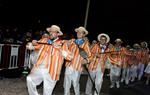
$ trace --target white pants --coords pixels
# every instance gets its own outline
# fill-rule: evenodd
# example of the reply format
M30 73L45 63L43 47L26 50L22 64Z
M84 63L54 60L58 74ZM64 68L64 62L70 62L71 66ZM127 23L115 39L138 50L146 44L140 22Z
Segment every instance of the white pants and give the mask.
M79 81L80 78L81 72L75 70L71 67L66 67L64 81L64 95L70 95L70 92L71 84L73 84L75 95L80 95L80 89L79 86L80 88Z
M37 90L36 87L36 86L41 84L43 81L43 95L52 95L52 93L57 81L52 80L50 74L49 74L47 69L43 68L36 68L31 74L27 76L27 83L28 91L29 95L39 95Z
M33 51L30 55L30 60L28 64L30 69L32 69L33 66L36 62L36 60L38 56L38 52L37 51Z
M149 83L150 77L150 62L149 62L144 71L145 73L146 75L147 73L146 79L147 77L146 81L146 85L150 84Z
M141 80L142 77L144 72L145 65L141 63L139 63L137 67L137 74L138 80Z
M135 81L135 79L137 76L137 65L133 64L130 68L130 73L129 80L133 81L131 82Z
M145 73L150 74L150 62L149 62L144 71Z
M94 95L97 95L101 94L100 93L100 92L103 80L103 74L100 69L98 70L92 71L91 70L90 75L92 79L95 84L96 91L97 89L98 94L97 94L95 90L94 93ZM85 93L89 95L93 95L92 93L93 93L92 91L93 85L89 76L88 77L88 78L86 86L86 92Z
M116 86L114 85L118 83L119 84L121 72L121 67L119 67L115 65L111 65L110 70L110 77L111 85Z
M125 83L128 84L129 82L129 67L125 67L127 68L123 68L122 71L122 76L121 81L122 83L125 79Z

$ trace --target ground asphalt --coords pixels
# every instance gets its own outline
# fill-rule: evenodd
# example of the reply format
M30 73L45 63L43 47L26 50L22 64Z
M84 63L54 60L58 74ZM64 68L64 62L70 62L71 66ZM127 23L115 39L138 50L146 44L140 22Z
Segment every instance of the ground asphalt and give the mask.
M23 75L21 70L7 70L3 71L0 71L1 75L0 84L0 95L28 95L26 85L26 75ZM150 95L150 83L149 85L145 85L145 77L140 81L136 81L132 83L128 84L130 85L126 85L123 83L121 83L121 87L119 88L109 88L110 84L109 76L108 73L105 73L101 91L100 95ZM53 95L63 95L63 86L64 72L61 73L60 79L57 83L54 89ZM80 89L81 95L85 95L85 89L88 75L87 73L83 73L81 76L80 81ZM42 95L42 84L37 87L37 88L40 94ZM72 86L70 90L71 91L71 95L74 95L74 91Z

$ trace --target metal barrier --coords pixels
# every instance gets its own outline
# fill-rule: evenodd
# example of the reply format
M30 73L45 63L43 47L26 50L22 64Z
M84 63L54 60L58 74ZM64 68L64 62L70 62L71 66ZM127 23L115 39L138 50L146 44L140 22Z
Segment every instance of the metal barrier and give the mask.
M1 65L1 60L2 48L4 44L0 44L0 63Z
M18 53L20 45L11 45L11 52L10 56L9 69L18 68L17 61L18 63Z
M9 44L0 44L0 67L1 71L3 69L11 69L20 68L26 66L27 64L25 66L25 61L24 63L26 51L25 45L21 45Z

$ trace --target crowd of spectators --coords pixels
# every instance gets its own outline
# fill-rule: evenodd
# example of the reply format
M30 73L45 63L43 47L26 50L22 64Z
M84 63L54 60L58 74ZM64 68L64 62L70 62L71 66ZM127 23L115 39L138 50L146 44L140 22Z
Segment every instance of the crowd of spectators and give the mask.
M37 39L37 40L41 38L42 34L46 31L40 30L26 29L18 27L14 26L16 27L10 26L0 26L0 43L3 44L21 44L31 41L33 39Z
M32 28L20 27L16 26L4 25L0 25L0 44L22 44L26 43L25 44L33 39L39 40L42 36L44 33L49 33L44 29L36 29ZM72 35L64 33L63 38L67 39L71 37L71 38L75 35Z

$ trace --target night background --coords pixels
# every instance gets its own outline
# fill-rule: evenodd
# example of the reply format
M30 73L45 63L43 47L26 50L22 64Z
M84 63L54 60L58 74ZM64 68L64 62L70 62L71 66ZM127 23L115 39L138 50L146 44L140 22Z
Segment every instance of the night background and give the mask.
M37 39L41 38L41 31L45 31L47 26L48 27L54 24L58 25L61 29L64 34L64 38L70 39L73 34L76 38L75 28L86 25L85 24L87 5L89 0L0 0L0 95L27 95L28 93L26 85L26 77L30 71L27 67L29 63L31 51L26 51L26 43L32 40L31 37L30 32L34 34L32 39ZM88 36L90 41L97 39L98 34L103 33L107 33L110 37L110 42L113 43L116 38L122 38L125 47L128 44L132 46L135 43L139 43L143 41L148 42L150 49L150 40L149 36L150 26L150 6L148 0L90 0L90 4L88 13L88 17L86 27L89 32ZM149 95L150 91L150 83L147 85L145 85L146 78L145 75L141 81L131 82L128 86L121 82L121 88L109 88L110 84L110 80L108 74L109 70L104 76L104 81L102 86L101 95ZM54 95L62 95L63 91L64 68L63 67L61 78L54 90ZM87 75L83 74L80 81L81 95L85 95L85 88L87 80ZM9 59L12 58L19 58L15 60L17 62L16 67L12 65L14 61ZM37 88L41 94L43 89L41 85ZM11 51L19 52L15 56ZM13 44L15 49L12 50ZM72 94L74 89L71 89ZM15 48L19 48L18 51Z
M74 30L75 28L81 26L85 26L84 25L87 3L88 0L33 0L0 0L0 25L1 27L6 26L16 26L20 28L25 30L29 29L33 29L33 32L39 29L44 29L49 26L53 24L55 24L59 25L63 32L69 35L71 34L75 34ZM148 1L130 0L90 0L89 13L87 23L87 30L89 31L89 35L88 36L90 40L96 39L98 34L101 33L105 33L109 34L111 38L111 42L112 42L117 38L121 38L125 43L126 44L132 44L136 42L138 43L142 41L147 41L149 44L150 40L148 36L148 34L150 30L150 19L149 17L150 9Z

